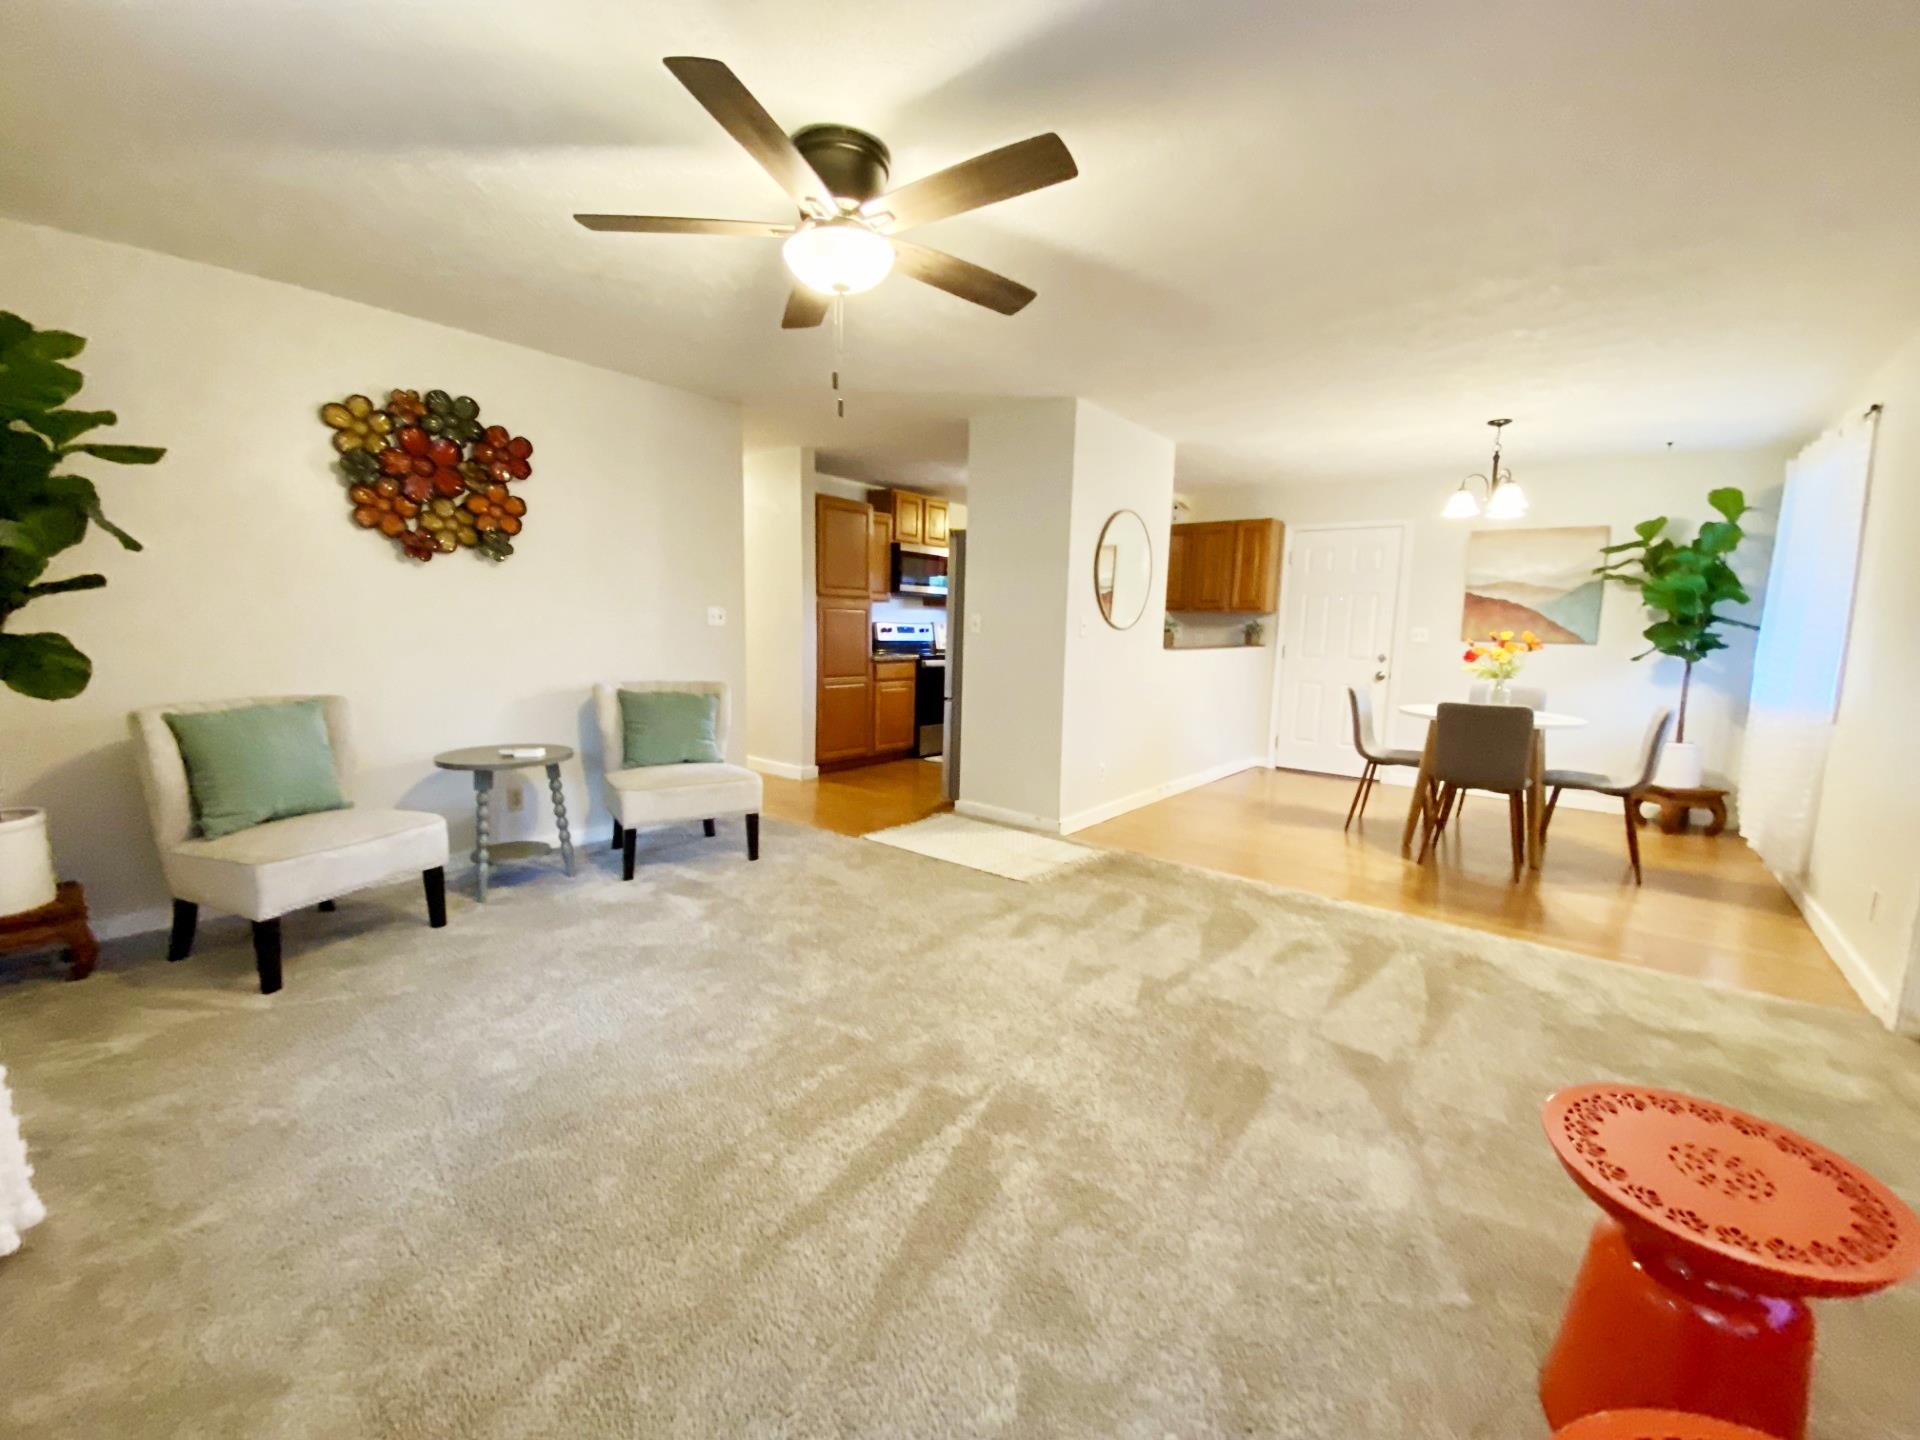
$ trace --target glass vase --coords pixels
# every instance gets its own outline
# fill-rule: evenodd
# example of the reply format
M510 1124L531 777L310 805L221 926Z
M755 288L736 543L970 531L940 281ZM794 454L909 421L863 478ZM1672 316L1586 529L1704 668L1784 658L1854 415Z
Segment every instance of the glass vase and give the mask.
M1510 684L1509 680L1503 678L1492 681L1488 703L1498 705L1507 705L1511 703Z

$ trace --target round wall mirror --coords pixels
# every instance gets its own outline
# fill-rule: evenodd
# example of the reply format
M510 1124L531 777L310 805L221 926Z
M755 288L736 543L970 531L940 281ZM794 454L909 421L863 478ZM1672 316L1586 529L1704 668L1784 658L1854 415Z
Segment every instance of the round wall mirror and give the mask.
M1094 574L1096 594L1102 615L1113 628L1127 630L1138 621L1146 608L1152 576L1152 552L1149 534L1142 518L1132 510L1117 510L1105 522L1096 548Z

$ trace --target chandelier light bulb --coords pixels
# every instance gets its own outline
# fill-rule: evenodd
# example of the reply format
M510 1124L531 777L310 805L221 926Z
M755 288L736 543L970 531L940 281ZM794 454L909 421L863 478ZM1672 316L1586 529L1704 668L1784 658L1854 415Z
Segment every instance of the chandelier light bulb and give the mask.
M896 256L890 241L855 220L845 219L806 223L783 241L782 256L795 278L809 289L828 297L861 293L877 286L890 273Z

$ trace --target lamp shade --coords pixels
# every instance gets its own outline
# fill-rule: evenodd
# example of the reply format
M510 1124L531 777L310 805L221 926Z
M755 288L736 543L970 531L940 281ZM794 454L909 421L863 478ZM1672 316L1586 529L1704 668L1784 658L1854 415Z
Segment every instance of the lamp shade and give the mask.
M1486 516L1491 519L1509 519L1520 518L1527 513L1528 505L1525 495L1518 483L1510 479L1502 482L1489 497L1486 507Z
M804 224L783 242L782 255L790 271L805 287L828 296L862 293L878 285L890 272L896 255L889 240L856 221L844 219Z
M1481 513L1481 506L1478 498L1463 485L1450 495L1441 512L1443 518L1458 520L1475 518Z

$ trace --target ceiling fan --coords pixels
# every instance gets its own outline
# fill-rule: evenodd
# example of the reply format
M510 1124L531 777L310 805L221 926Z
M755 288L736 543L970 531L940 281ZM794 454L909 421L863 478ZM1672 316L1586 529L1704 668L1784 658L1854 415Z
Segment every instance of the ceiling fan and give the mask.
M1059 135L1048 133L983 154L888 192L890 153L879 137L837 123L810 125L788 136L723 62L706 57L668 57L663 63L732 137L767 171L801 210L796 224L682 217L575 214L575 221L592 231L783 238L783 256L796 281L782 320L783 329L818 327L835 298L872 289L896 267L911 278L1010 316L1033 300L1036 292L1002 275L938 250L894 238L907 230L1074 178L1078 169Z

